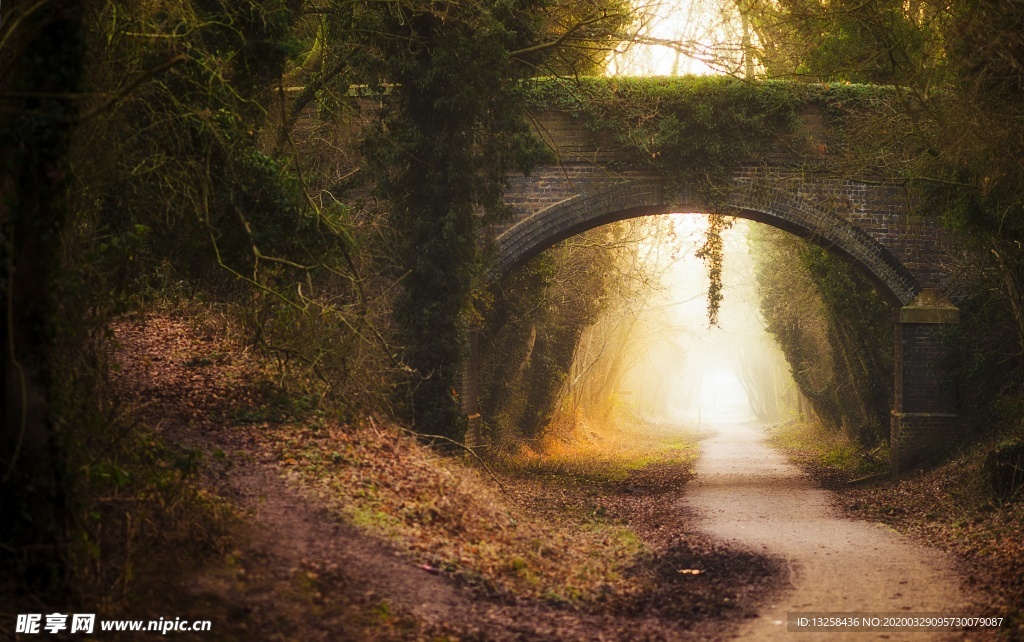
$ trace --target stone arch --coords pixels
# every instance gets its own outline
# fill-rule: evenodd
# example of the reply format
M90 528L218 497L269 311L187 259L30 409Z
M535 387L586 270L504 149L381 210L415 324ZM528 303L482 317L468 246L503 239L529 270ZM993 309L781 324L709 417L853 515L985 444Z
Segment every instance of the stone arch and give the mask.
M800 235L838 255L864 274L894 309L895 369L891 432L892 468L894 473L928 457L959 434L955 397L941 373L945 350L942 338L942 325L957 322L958 310L924 271L925 284L881 241L910 244L921 243L923 236L891 227L892 221L855 204L856 195L871 189L855 181L831 181L790 173L767 177L755 171L741 169L733 175L730 190L713 207L687 189L670 189L664 177L643 176L603 182L521 217L495 236L497 260L489 275L492 281L560 241L603 224L635 217L676 212L714 212L761 222ZM479 427L480 417L475 400L477 350L475 342L464 373L466 411L472 426Z
M813 194L807 195L779 186L766 186L750 181L738 181L721 205L710 207L684 190L673 193L662 179L653 178L617 182L565 199L518 221L496 237L497 261L489 276L495 278L513 269L559 242L600 225L636 217L677 212L715 212L761 222L804 237L844 258L868 278L891 306L906 306L922 289L916 278L890 251L860 227L816 201Z

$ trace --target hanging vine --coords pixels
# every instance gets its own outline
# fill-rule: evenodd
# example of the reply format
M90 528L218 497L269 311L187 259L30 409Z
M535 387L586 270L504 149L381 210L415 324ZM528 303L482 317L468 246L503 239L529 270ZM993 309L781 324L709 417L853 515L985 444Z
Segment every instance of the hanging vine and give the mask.
M703 261L708 272L709 282L707 296L707 316L710 325L717 326L721 303L724 297L722 293L723 287L722 275L723 271L723 245L722 232L730 228L734 222L733 218L717 214L708 214L708 225L702 246L696 251L696 256Z

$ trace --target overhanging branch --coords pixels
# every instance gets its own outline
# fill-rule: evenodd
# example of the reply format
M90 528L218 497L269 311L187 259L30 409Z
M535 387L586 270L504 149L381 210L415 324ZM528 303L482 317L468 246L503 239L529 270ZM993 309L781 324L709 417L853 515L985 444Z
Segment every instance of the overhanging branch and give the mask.
M573 34L585 27L599 22L615 18L625 17L624 14L604 14L582 21L573 26L554 40L511 52L509 57L518 58L550 49L559 47Z

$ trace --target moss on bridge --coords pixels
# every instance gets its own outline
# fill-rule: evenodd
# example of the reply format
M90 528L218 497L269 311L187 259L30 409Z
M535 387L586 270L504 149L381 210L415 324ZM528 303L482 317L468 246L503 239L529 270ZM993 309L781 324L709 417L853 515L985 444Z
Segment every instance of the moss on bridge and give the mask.
M812 84L783 81L750 82L723 76L684 76L680 77L597 77L536 79L521 85L529 108L540 111L554 110L574 114L593 130L610 130L618 143L628 145L671 181L700 190L710 200L725 191L734 169L741 164L762 161L767 150L775 149L780 138L793 134L802 123L802 114L817 109L822 115L822 121L834 140L843 141L842 133L852 118L861 119L898 103L899 93L894 87L846 84ZM818 149L797 150L812 156Z

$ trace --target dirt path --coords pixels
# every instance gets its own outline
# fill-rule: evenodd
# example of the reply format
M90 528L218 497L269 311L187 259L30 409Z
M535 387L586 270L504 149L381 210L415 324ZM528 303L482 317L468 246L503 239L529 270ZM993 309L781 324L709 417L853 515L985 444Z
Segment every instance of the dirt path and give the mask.
M731 424L712 427L713 435L704 442L696 477L689 487L687 504L703 517L707 534L757 552L780 556L788 561L791 587L740 629L737 639L768 640L797 636L802 640L825 639L899 639L927 640L964 639L964 633L850 633L843 637L834 633L787 633L787 612L881 612L909 614L931 612L971 615L948 558L937 551L916 545L883 525L849 520L831 506L829 493L803 477L800 471L765 443L764 427L752 424Z

